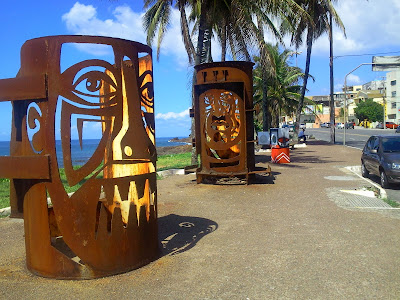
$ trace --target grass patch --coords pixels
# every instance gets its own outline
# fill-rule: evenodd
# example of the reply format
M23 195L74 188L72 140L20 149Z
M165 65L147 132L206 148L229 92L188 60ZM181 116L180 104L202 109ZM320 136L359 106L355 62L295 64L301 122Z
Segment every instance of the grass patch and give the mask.
M157 164L157 171L160 171L168 169L176 169L183 168L191 164L191 155L190 151L185 153L174 154L168 155L161 155L158 157Z
M400 207L400 204L397 202L393 200L385 198L381 199L392 207L396 208Z
M0 181L0 208L4 208L10 206L9 201L9 194L10 180L5 178L1 178Z
M386 198L381 198L380 196L379 189L375 187L367 186L369 187L365 187L366 189L374 192L376 197L380 198L382 200L386 203L390 205L390 206L394 208L398 208L400 207L400 203L397 202L393 200Z
M183 153L168 155L159 155L157 163L157 171L169 169L180 168L190 165L191 161L191 152ZM10 188L10 179L0 178L0 209L10 206L9 198ZM71 187L68 184L66 178L65 170L63 168L59 169L61 180L64 186L67 193L72 193L79 189L82 185L85 182L83 181L76 185ZM158 175L156 179L162 179ZM97 168L95 172L98 170Z

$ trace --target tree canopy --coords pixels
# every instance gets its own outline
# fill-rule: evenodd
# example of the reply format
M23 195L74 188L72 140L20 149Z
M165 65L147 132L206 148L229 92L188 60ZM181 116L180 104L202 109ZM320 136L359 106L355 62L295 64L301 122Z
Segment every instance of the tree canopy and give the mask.
M356 116L359 120L364 120L366 119L372 122L382 122L383 120L383 109L382 105L378 103L373 101L373 99L367 99L364 101L359 103L355 109L354 111Z

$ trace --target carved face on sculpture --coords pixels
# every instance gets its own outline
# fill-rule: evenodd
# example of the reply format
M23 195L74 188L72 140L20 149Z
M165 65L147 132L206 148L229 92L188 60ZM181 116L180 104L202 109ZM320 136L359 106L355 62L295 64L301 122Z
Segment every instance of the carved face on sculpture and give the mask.
M116 273L140 264L156 251L156 185L155 164L156 160L153 103L152 65L150 51L146 46L137 43L116 39L93 37L64 37L48 40L48 53L50 62L47 69L48 83L48 103L41 103L30 107L27 122L28 131L36 130L31 139L32 147L37 154L50 155L51 179L46 185L54 210L55 222L65 243L79 257L80 263L103 273ZM83 45L87 43L106 44L112 51L113 63L98 58L88 59L75 63L64 70L61 69L62 49L71 42ZM82 165L74 164L71 139L76 132L81 148L85 146L84 136L86 125L95 124L101 129L101 137L96 148L87 161ZM55 131L59 128L56 122L60 122L62 160L68 185L77 188L75 193L68 195L61 180L58 168L61 164L56 155ZM139 240L132 237L133 231L143 231ZM140 249L151 246L151 250ZM109 251L115 254L110 258Z
M223 144L231 143L236 139L240 130L240 114L238 106L238 96L232 92L221 90L211 90L204 95L204 99L206 119L206 133L208 137L208 143L225 143Z
M239 104L241 100L235 92L219 89L211 89L201 95L201 100L202 106L201 110L203 110L205 115L204 125L204 136L205 142L209 150L207 152L209 157L213 159L217 159L214 164L215 167L220 163L222 159L231 159L238 156L240 152L240 143L241 143L239 134L241 129L241 124ZM233 163L238 163L238 159L236 162L230 162Z

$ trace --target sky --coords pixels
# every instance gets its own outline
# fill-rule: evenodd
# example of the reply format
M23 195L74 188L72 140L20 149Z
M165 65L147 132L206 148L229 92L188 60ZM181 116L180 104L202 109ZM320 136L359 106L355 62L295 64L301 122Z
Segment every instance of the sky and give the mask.
M0 50L0 79L15 77L20 67L20 48L26 40L49 35L84 34L117 37L146 43L146 36L142 26L143 0L87 0L71 1L43 0L39 1L25 0L10 1L2 0L0 35L3 41ZM342 91L345 75L362 63L371 63L373 55L400 55L400 0L347 0L337 2L335 7L346 28L346 37L335 25L334 32L334 79L335 91ZM191 78L194 66L189 66L187 56L181 39L178 10L174 10L171 24L163 42L159 61L156 57L156 49L153 50L156 128L156 137L184 137L190 135L190 121L188 110L191 105ZM315 78L315 82L309 81L307 95L329 95L329 42L326 34L316 41L313 48L310 73ZM356 85L384 78L386 72L373 72L370 66L362 66L347 77L347 85ZM11 128L11 103L0 103L0 140L9 140ZM303 46L298 50L297 65L304 69L307 49ZM102 56L96 49L83 48L77 50L82 56L95 54ZM217 45L213 47L213 60L218 62L219 56ZM285 38L287 48L292 49L289 39ZM292 64L296 65L296 60L293 56ZM266 38L268 41L270 36L267 31Z

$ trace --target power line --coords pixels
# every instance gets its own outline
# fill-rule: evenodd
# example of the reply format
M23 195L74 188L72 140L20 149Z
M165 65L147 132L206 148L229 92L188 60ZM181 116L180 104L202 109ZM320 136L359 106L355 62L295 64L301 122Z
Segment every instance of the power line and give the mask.
M362 54L351 54L347 55L335 56L333 57L334 59L339 58L346 57L350 57L367 56L382 55L389 54L400 53L400 51L394 51L392 52L386 52L378 53Z

